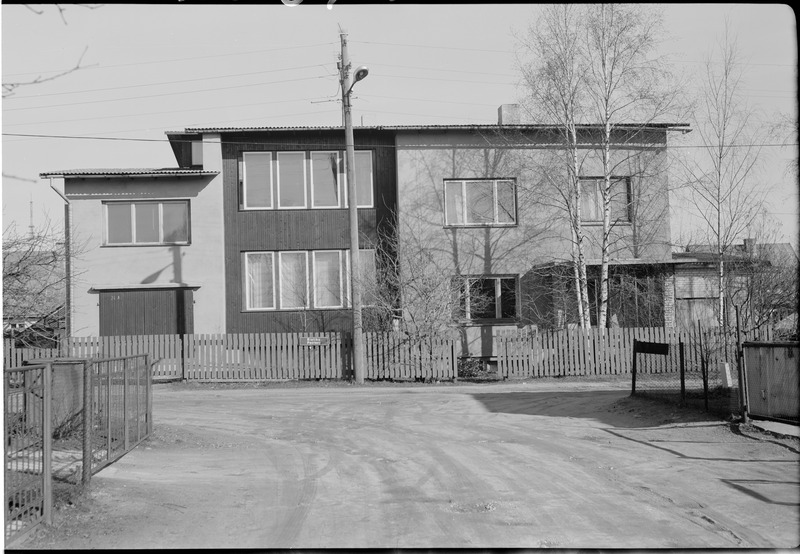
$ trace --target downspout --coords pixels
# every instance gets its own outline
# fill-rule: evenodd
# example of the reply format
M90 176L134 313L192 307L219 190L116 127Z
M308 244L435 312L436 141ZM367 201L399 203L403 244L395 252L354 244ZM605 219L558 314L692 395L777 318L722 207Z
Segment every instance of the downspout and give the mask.
M65 201L64 210L65 237L64 241L65 257L65 281L66 289L65 300L66 324L65 329L67 338L71 337L72 325L72 295L71 288L72 284L71 273L71 245L70 202L66 196L53 185L53 178L49 177L50 187Z

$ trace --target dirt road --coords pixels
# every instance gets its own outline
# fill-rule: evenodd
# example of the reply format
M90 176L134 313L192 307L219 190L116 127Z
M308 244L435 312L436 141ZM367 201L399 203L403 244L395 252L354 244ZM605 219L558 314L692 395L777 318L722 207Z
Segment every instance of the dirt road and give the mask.
M94 477L91 489L81 503L56 510L54 525L19 546L23 548L307 548L400 547L722 548L737 547L788 548L800 544L800 490L798 441L733 431L723 422L665 405L630 398L620 385L542 382L516 384L217 389L185 385L157 385L154 393L155 437Z

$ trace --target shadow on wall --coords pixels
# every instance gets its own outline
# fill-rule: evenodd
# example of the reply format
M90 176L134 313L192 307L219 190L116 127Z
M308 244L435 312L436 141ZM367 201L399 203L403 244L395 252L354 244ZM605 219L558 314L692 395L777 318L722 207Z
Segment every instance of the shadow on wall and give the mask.
M630 390L622 385L619 390L606 390L571 392L521 392L499 393L476 393L471 396L482 403L489 412L548 417L591 419L618 428L639 428L670 423L675 420L674 414L679 414L681 423L703 421L715 421L714 417L698 410L684 409L656 401L630 397Z

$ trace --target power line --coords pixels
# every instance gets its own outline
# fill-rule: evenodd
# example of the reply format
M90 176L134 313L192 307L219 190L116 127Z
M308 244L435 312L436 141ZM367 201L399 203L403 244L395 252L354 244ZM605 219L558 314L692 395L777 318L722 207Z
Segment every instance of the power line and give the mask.
M12 111L35 110L58 107L115 102L162 97L167 96L182 95L206 92L246 88L250 87L285 83L328 78L331 75L317 76L256 83L244 85L238 85L186 91L182 91L131 97L76 102L33 107L11 108L3 111Z
M65 95L72 94L80 94L94 92L102 92L152 86L158 86L172 84L176 84L217 79L257 75L271 73L319 67L324 64L313 64L311 65L254 72L252 72L206 77L154 83L148 83L115 87L112 87L50 93L31 96L11 96L5 100L17 100L36 99L44 97Z
M188 61L205 59L256 54L286 50L295 50L301 48L310 48L314 47L338 44L338 42L327 42L307 45L282 47L270 49L240 52L224 54L217 54L206 56L167 59L141 62L134 62L123 64L118 64L99 66L89 66L81 69L106 69L124 67ZM48 70L44 71L7 74L5 77L11 77L31 75L37 75L45 73L57 73L65 71L63 70Z

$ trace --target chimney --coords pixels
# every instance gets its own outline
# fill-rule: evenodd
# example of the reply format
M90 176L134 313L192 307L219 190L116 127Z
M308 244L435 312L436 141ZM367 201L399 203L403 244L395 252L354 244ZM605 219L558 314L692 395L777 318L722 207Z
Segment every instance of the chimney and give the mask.
M498 109L498 125L516 125L520 124L520 115L519 117L520 108L518 104L503 104Z

